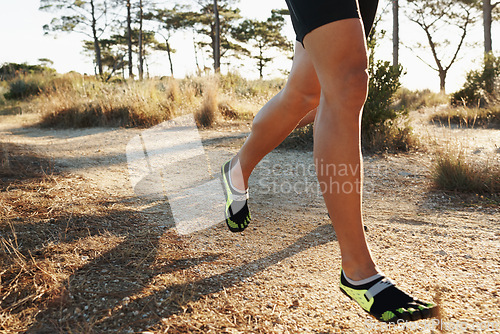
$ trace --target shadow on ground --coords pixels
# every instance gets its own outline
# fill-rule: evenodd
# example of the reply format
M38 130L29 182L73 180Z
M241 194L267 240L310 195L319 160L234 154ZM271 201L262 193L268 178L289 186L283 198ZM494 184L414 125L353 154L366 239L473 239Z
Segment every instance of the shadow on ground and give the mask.
M62 174L48 175L40 171L51 161L37 156L15 154L15 148L9 148L14 161L21 163L18 173L4 181L3 188L16 189L17 193L2 191L0 200L9 208L0 221L0 234L2 242L2 280L3 298L0 304L3 313L30 324L27 333L90 332L139 332L157 325L163 319L187 310L189 303L238 284L271 266L306 249L330 242L334 233L330 224L324 224L280 249L262 257L230 263L230 269L207 277L193 274L192 268L204 263L213 266L223 263L227 255L208 250L201 253L194 253L189 243L190 236L179 236L173 228L173 218L167 214L161 227L152 223L148 216L133 209L136 198L111 198L95 189L86 188L83 181ZM150 210L161 206L163 213L166 203L151 203ZM212 229L225 229L222 223Z

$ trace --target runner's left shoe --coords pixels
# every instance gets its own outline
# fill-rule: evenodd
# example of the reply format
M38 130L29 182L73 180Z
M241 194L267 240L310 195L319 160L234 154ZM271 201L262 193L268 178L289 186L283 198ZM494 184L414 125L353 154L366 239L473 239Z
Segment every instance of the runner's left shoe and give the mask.
M230 170L231 160L228 160L221 168L222 181L226 199L225 213L226 223L231 232L241 232L247 227L251 219L251 216L248 207L248 198L249 200L248 188L244 193L234 188L230 179Z

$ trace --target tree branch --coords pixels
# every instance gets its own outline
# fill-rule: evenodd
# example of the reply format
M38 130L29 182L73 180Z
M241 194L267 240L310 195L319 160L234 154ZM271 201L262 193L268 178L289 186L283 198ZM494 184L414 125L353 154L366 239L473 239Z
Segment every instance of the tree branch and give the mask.
M467 10L467 15L465 19L465 22L462 28L463 32L458 46L453 57L450 61L449 65L446 67L446 71L450 68L455 61L459 52L461 48L467 33L467 27L470 22L469 20L470 16L470 12L468 11Z
M404 46L404 47L408 49L419 59L426 65L431 68L431 69L435 71L439 71L438 69L434 67L430 64L427 62L416 53L411 47L407 46L403 43L400 44Z

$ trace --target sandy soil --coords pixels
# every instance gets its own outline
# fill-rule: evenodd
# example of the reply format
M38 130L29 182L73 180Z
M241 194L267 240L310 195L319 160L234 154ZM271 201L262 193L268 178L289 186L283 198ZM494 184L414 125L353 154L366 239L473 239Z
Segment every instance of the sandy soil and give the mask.
M133 282L121 283L118 270L103 266L99 275L79 270L72 275L72 281L95 279L87 288L95 292L104 291L100 284L117 281L111 290L122 291L117 299L98 293L70 303L65 311L43 311L30 332L50 332L52 324L71 318L74 332L92 331L84 324L93 322L93 332L261 333L378 333L387 330L339 292L338 283L340 258L339 249L321 197L316 190L312 164L312 152L291 150L275 150L259 165L250 181L252 224L244 233L229 233L222 224L184 236L176 236L167 200L155 201L136 198L129 181L125 148L130 139L142 131L138 129L82 129L58 130L23 127L22 119L29 124L29 117L3 116L0 125L1 141L28 146L49 158L71 178L76 177L111 199L126 199L126 205L143 218L155 240L150 246L152 254L164 254L145 264L156 269L147 271L150 278L139 282L143 289L128 289ZM488 164L500 161L500 130L442 128L426 123L426 114L417 113L415 127L424 142L430 143L427 150L409 154L365 156L365 183L364 212L369 241L375 258L385 274L418 298L441 303L441 326L422 320L403 332L434 333L481 332L490 325L494 332L500 333L500 212L498 204L433 190L430 175L435 145L445 149L459 145L470 154ZM218 165L237 151L248 129L247 124L223 126L217 130L201 131L204 148L211 163ZM175 298L178 308L175 312L168 306ZM91 260L99 265L99 256ZM172 262L165 254L179 260Z

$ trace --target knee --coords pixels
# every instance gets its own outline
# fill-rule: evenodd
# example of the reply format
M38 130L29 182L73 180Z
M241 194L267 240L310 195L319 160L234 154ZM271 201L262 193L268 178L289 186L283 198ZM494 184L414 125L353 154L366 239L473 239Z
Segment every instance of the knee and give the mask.
M319 86L307 87L301 86L299 87L291 85L287 85L282 92L281 98L284 104L288 105L288 110L304 116L310 111L317 107L319 104L321 94L321 90Z
M347 68L336 76L332 78L332 82L323 87L322 93L326 103L336 105L341 110L360 110L365 102L367 97L369 78L366 65L363 63L359 65Z

